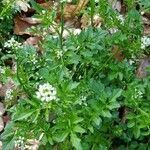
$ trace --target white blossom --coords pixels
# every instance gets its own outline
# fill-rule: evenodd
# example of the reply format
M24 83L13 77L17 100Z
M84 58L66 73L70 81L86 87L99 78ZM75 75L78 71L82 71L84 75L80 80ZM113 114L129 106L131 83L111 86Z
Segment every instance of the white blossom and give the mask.
M18 49L22 48L22 44L18 42L14 39L14 37L11 38L11 39L4 43L4 47L7 48Z
M119 31L118 30L117 28L110 28L109 31L112 35L113 34Z
M57 100L56 93L57 95L56 89L57 88L55 88L51 85L48 83L46 83L42 85L39 85L39 88L37 92L36 93L36 97L42 101L43 102L49 102L53 100Z
M59 51L56 51L57 58L60 59L63 55L63 51L57 50Z
M124 15L118 15L117 18L120 22L123 26L125 20L123 16Z
M137 89L135 89L135 93L134 97L135 99L140 98L144 97L143 96L143 92L141 90Z
M4 68L0 66L0 74L5 74L5 69Z
M14 144L15 142L15 148L23 150L25 149L24 137L19 136L15 141Z
M7 99L11 100L13 97L12 92L13 94L13 90L11 89L7 89L9 90L6 90L5 96L5 100L9 100Z
M146 47L150 46L150 38L146 36L143 36L141 39L141 49L145 49Z
M73 32L74 35L79 35L81 33L81 29L74 29Z

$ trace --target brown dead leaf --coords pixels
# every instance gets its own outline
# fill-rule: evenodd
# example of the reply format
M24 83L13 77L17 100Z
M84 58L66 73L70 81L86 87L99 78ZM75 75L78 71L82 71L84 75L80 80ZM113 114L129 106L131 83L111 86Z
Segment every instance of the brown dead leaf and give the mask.
M44 8L49 10L50 9L54 6L54 5L53 1L47 1L49 2L40 3L40 7L41 6Z
M145 26L144 29L144 35L150 35L150 26Z
M40 3L45 3L45 0L36 0L36 2L42 4Z
M122 51L121 51L119 46L113 46L112 51L112 53L115 59L119 60L117 61L122 61L124 59L124 55L123 55Z
M82 16L80 23L81 21L81 28L84 29L89 26L89 17L90 19L89 15L85 14Z
M39 41L43 38L36 36L38 37L30 37L23 43L29 45L34 45L32 46L37 45L38 45Z
M3 119L4 124L6 124L11 120L9 115L5 115L4 114Z
M39 19L28 17L22 18L24 17L16 16L14 19L14 24L15 22L14 29L14 34L18 35L29 34L31 34L25 30L29 28L32 26L38 25L41 21Z

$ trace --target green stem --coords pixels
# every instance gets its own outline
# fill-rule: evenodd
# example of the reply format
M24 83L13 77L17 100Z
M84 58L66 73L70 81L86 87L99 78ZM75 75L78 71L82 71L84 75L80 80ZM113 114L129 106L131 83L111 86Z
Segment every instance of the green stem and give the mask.
M90 14L91 16L91 26L94 27L94 24L93 19L95 6L95 1L94 0L90 0L91 10Z
M60 41L60 48L63 49L63 38L64 24L64 3L61 3L61 30L59 35Z

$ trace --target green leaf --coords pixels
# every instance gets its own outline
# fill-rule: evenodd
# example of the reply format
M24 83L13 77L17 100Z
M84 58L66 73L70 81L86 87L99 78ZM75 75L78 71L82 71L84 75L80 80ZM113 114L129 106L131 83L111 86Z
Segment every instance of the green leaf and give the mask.
M14 150L14 143L15 139L13 137L9 137L8 139L7 137L7 141L4 141L2 146L2 150Z
M36 110L27 110L24 112L22 112L14 115L13 117L14 121L17 121L26 119L32 115L35 111Z
M71 138L71 142L74 147L78 150L82 150L82 149L81 142L80 144L81 139L77 137L77 135L73 133L72 132L70 136Z
M74 127L73 131L80 133L81 133L81 134L86 132L87 131L80 126L78 125Z
M116 90L114 95L111 99L110 101L112 102L116 101L117 98L120 97L123 91L122 89L118 89L120 90Z
M102 121L100 117L98 115L96 118L95 116L93 120L96 125L99 126Z
M92 127L91 124L88 128L92 134L93 133L94 133L93 125Z
M127 127L130 128L134 127L135 123L136 122L128 122Z
M78 123L83 121L84 119L80 117L77 117L73 123L75 124L79 124Z
M70 82L67 88L68 90L72 90L76 88L77 88L77 86L81 83L77 82Z
M66 138L68 136L69 132L65 131L66 132L61 132L61 134L58 134L53 137L54 140L58 142L63 142Z
M110 112L111 111L105 110L102 111L102 116L104 117L111 118L112 116Z
M135 127L133 131L134 135L136 139L140 137L141 131L140 133L140 128L136 127Z

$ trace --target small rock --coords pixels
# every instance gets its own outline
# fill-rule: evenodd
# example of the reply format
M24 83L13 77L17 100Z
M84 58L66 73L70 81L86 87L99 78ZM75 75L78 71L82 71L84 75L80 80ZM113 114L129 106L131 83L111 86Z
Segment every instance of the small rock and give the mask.
M0 117L0 133L4 128L4 123L2 117Z
M4 106L3 103L0 102L0 116L2 116L5 112Z
M137 74L136 72L137 77L142 78L147 77L149 74L147 70L148 67L150 67L150 57L145 57L147 58L143 58L140 62L140 64L137 70Z
M2 142L0 140L0 150L2 150Z

